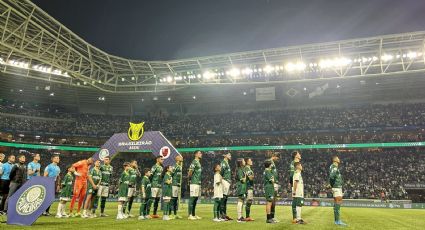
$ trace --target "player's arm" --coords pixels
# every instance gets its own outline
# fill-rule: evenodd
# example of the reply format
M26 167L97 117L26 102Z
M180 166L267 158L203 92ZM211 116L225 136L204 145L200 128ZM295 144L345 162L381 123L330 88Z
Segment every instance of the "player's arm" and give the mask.
M328 187L332 187L334 183L336 176L337 172L336 168L332 167L330 171L329 179L328 183Z
M49 169L49 167L46 167L44 171L44 177L48 177Z
M92 177L92 173L93 172L89 173L88 178L89 183L92 185L93 189L96 189L97 186L94 182Z
M292 179L294 179L293 188L293 195L295 196L297 188L299 181L299 176L297 175Z
M15 164L12 168L11 173L10 171L9 177L10 179L14 178L15 174L16 176L17 167Z
M172 181L171 177L164 182L167 184L171 184L172 182Z
M36 172L32 167L31 165L28 165L28 169L27 172L28 176L33 176Z

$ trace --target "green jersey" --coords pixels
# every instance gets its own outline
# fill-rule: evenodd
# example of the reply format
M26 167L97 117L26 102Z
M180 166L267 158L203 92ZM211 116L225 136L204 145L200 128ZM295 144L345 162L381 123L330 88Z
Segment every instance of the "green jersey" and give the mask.
M176 186L180 187L181 186L182 172L182 166L178 164L176 164L172 174L172 186Z
M157 164L155 164L151 169L152 174L151 179L153 189L154 188L161 188L162 184L162 175L163 167L161 165Z
M237 195L240 196L246 194L247 190L247 179L244 168L238 168L236 177L237 181L236 183L237 191Z
M264 172L263 175L264 185L264 189L266 197L273 197L274 195L274 177L273 173L271 169L267 168Z
M110 165L107 165L105 164L100 166L101 176L101 181L100 185L105 186L109 186L109 183L110 185L113 169L114 168Z
M135 186L137 182L137 178L139 173L138 173L137 169L131 168L129 170L130 178L129 185L130 187L134 187Z
M276 166L273 160L271 160L271 170L275 181L273 182L277 184L278 183L277 179L278 181L278 174Z
M221 170L220 174L222 175L223 179L229 182L231 182L231 170L229 164L227 160L223 160L221 163Z
M141 188L142 186L143 190L141 189L142 192L144 190L144 194L142 193L142 198L150 198L151 196L151 182L149 178L150 177L144 176L141 183Z
M192 176L190 180L190 184L196 184L200 185L201 183L201 178L202 168L199 160L195 159L194 159L191 164L188 170L192 172Z
M119 183L118 197L127 197L128 193L128 187L130 179L130 173L127 171L123 171L120 178Z
M342 176L339 170L337 165L336 164L332 164L330 167L329 179L329 183L332 187L333 188L342 188L343 182Z
M245 173L247 177L247 188L248 190L252 190L254 185L254 180L249 179L250 176L254 176L254 174L251 168L247 165L246 167L245 165L244 171L245 169Z
M101 171L98 169L92 168L89 173L89 175L92 179L94 184L97 185L98 185L101 180ZM93 188L92 184L89 181L88 186L89 189Z
M163 192L163 197L171 197L172 195L172 177L170 172L166 172L168 173L165 173L163 180L164 181L163 185L162 194Z
M67 198L68 198L72 197L73 193L73 181L74 177L73 177L72 173L68 172L64 177L64 178L61 183L61 188L62 188L60 193L60 197Z

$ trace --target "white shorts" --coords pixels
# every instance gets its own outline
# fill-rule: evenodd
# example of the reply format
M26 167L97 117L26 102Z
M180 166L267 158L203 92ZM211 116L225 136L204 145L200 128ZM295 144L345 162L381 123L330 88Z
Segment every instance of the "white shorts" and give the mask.
M250 189L248 190L247 191L247 200L253 200L254 196L253 191L254 190Z
M99 185L98 188L97 195L100 197L108 197L109 195L109 188L110 187L106 186Z
M171 200L171 197L164 196L163 199L164 201L168 201Z
M126 202L128 199L127 197L120 197L119 196L118 201Z
M223 189L223 195L227 195L225 196L229 195L230 187L230 183L227 181L223 179L222 181Z
M60 201L69 201L72 199L69 197L60 197Z
M279 188L279 184L274 184L274 191L277 192L278 192Z
M343 193L342 188L332 188L333 197L335 198L336 197L343 197Z
M162 189L160 188L151 188L151 194L153 198L160 198L162 195Z
M180 189L180 187L176 186L172 186L172 197L179 197Z
M136 196L136 188L128 188L128 197L132 197Z
M201 186L197 184L190 184L190 197L200 197L201 195Z

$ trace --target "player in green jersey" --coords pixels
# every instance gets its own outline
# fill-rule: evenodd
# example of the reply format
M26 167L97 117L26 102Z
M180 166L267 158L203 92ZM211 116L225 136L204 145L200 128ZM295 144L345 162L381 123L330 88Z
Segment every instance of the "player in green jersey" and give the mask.
M329 179L329 186L327 187L331 187L334 199L334 220L336 225L346 226L347 224L344 223L340 218L340 209L342 202L343 197L343 193L342 189L343 181L342 176L339 169L340 161L339 157L337 156L333 156L332 159L332 165L330 166Z
M202 153L199 149L194 152L195 158L192 162L189 168L188 175L190 191L190 197L188 207L188 215L189 215L188 219L191 220L199 220L202 218L196 215L196 206L198 199L201 195L201 179L202 167L200 161L202 158Z
M247 158L246 161L245 159L246 165L244 169L247 177L247 192L246 211L246 216L245 221L254 221L254 219L250 217L250 210L253 200L254 194L253 190L254 188L254 173L251 168L253 164L253 162L251 158Z
M278 194L279 189L278 178L278 172L275 163L279 161L280 157L280 154L276 152L273 152L271 158L270 157L271 163L271 170L273 174L274 180L274 193L273 200L271 208L271 215L274 222L279 222L279 220L275 218L275 212L276 202Z
M183 218L179 215L177 215L178 205L178 200L180 195L181 189L182 171L183 161L183 157L179 155L175 157L175 165L172 174L173 181L172 182L172 193L171 204L170 202L172 212L173 212L170 217L172 219L179 219Z
M128 206L128 210L127 215L130 217L134 217L131 213L132 206L133 204L134 198L136 195L136 187L138 178L142 177L141 176L141 174L138 168L138 165L136 160L132 160L130 163L130 167L129 171L130 175L129 187L128 194L128 200L124 206L124 208L123 212L126 213L126 206Z
M88 177L88 186L86 198L83 211L82 218L89 218L87 217L95 218L95 213L94 215L95 209L92 207L96 199L97 202L97 190L101 180L100 161L101 160L96 160L94 166L90 171ZM93 213L89 216L88 212L86 211L91 209Z
M290 187L292 190L293 184L293 176L295 172L295 168L294 164L301 161L301 154L299 151L295 151L293 152L292 153L292 160L289 166L289 172L290 178L289 176ZM292 212L293 218L292 223L297 223L296 212L296 203L293 198L292 201Z
M144 175L141 182L140 192L141 198L141 204L140 209L139 220L144 220L152 218L149 215L151 203L151 183L150 179L151 175L151 171L149 168L145 168L144 171Z
M127 200L128 190L128 186L130 179L130 175L129 171L130 167L130 162L126 162L123 164L124 170L121 175L119 182L118 199L118 207L117 220L121 220L129 217L123 213L123 206L124 204Z
M221 166L220 164L216 164L213 169L214 171L214 186L213 184L214 189L213 200L214 198L213 214L214 218L213 220L214 222L218 222L225 221L225 220L221 218L221 204L220 204L223 197L223 185L222 183L223 179L221 175Z
M236 174L236 184L238 200L237 203L237 215L238 217L237 222L245 222L245 219L242 214L243 209L243 205L245 201L247 190L247 177L244 170L245 166L245 161L243 158L239 158L236 162L237 167Z
M223 187L223 198L221 202L221 211L222 219L229 221L233 219L227 215L227 202L230 190L231 182L231 177L232 177L231 173L231 169L229 163L231 159L231 154L232 153L228 152L223 155L223 159L220 164L221 168L221 174L223 179L222 183Z
M306 223L301 217L301 209L304 203L304 188L303 179L301 174L303 169L301 164L300 162L296 162L294 163L295 171L293 177L293 183L292 192L293 202L295 203L296 209L295 214L296 218L296 222L294 223L301 224L306 224Z
M266 202L266 212L267 216L266 219L266 223L270 223L272 224L277 223L272 217L272 216L271 212L275 194L274 183L274 174L272 170L272 165L273 163L271 159L265 161L264 165L265 169L263 174L264 186L264 191Z
M162 176L163 180L163 190L162 197L164 202L163 213L163 220L167 220L165 221L171 220L169 216L170 210L171 212L170 202L172 195L172 175L173 167L170 165L166 166L165 168Z
M97 196L101 198L101 205L100 203L101 212L100 216L103 217L107 217L108 215L104 212L106 204L106 199L108 198L109 194L109 186L110 184L113 171L113 166L109 165L111 160L109 156L107 156L103 158L103 163L100 167L101 175L101 181L99 186L98 187L98 192ZM97 201L95 205L96 207L97 205Z
M75 169L71 166L73 165L67 167L68 171L64 178L61 182L60 201L57 210L56 218L67 218L70 216L66 214L65 209L67 201L70 201L73 194L73 182L74 178L73 173L74 175Z
M156 163L151 169L152 176L151 177L151 183L152 187L151 190L152 198L154 202L154 208L152 218L158 218L160 217L157 213L159 202L162 195L162 179L163 165L162 167L163 161L163 157L161 156L157 156L156 159Z

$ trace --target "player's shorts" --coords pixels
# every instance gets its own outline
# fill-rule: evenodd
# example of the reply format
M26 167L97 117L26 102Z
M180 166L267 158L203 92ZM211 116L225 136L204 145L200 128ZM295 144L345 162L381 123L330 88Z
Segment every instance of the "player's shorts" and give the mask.
M92 188L88 188L87 191L87 195L92 194L93 195L97 195L98 191L99 190L95 190Z
M190 197L200 197L201 195L201 186L197 184L190 184Z
M301 207L304 205L304 198L302 197L294 197L293 200L296 206Z
M136 188L128 188L128 197L132 197L136 196Z
M101 185L98 187L97 194L100 197L108 197L109 195L109 188L110 187Z
M342 188L332 188L333 197L335 198L336 197L343 197L343 193Z
M126 202L128 199L127 197L120 197L119 196L118 201Z
M275 196L275 192L273 187L269 186L271 187L265 187L264 190L265 197L268 202L272 202Z
M151 188L151 194L152 196L150 197L155 198L160 198L162 195L162 189L160 188Z
M180 192L180 187L178 186L172 186L172 197L178 197Z
M87 188L87 184L86 182L76 181L74 185L74 192L73 190L74 195L80 196L79 195L83 194L85 195Z
M227 181L223 179L222 181L223 189L223 195L227 195L225 196L229 195L230 190L230 186L231 184Z
M274 191L277 192L278 192L279 188L279 185L278 184L274 184Z
M253 200L254 196L253 189L248 189L247 192L247 200Z
M58 200L63 201L69 201L72 199L69 197L60 197L60 199Z

